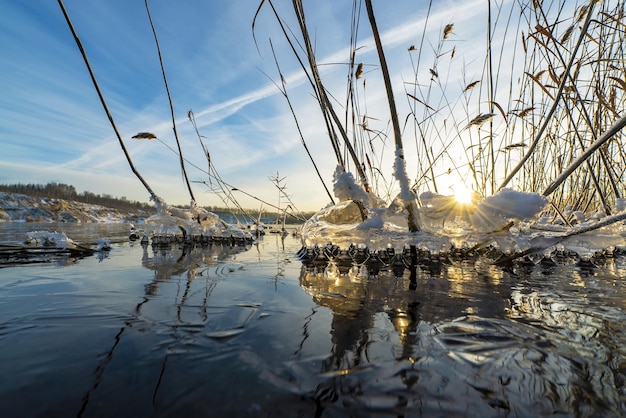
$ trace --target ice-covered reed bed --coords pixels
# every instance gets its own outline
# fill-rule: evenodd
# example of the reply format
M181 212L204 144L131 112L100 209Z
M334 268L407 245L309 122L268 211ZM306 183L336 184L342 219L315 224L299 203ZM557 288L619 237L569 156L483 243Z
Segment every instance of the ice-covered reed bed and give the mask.
M521 258L537 260L568 255L586 260L626 247L626 228L623 221L626 215L621 206L614 207L616 214L609 217L598 215L587 217L580 212L570 211L565 219L570 225L541 214L547 208L548 200L539 194L518 192L508 189L479 202L459 203L454 197L425 193L420 196L419 218L422 227L420 231L410 232L405 227L408 214L405 206L393 204L388 207L370 207L365 211L363 204L348 200L324 208L304 224L301 231L303 246L298 255L305 262L330 261L342 264L369 264L387 266L397 263L409 264L419 259L430 260L440 257L467 258L486 254L495 262L502 263Z
M290 22L284 15L276 20L310 82L337 161L331 203L303 225L302 259L353 260L377 258L384 264L391 254L472 254L489 248L501 262L569 253L586 259L624 246L623 148L626 96L623 61L624 30L620 19L625 13L623 1L570 3L563 0L551 3L528 1L509 3L487 2L478 16L484 16L487 44L471 39L467 21L454 22L446 7L430 2L406 11L424 16L422 33L416 32L416 43L405 45L412 74L406 76L406 66L394 45L385 44L385 22L380 26L370 0L353 3L348 51L340 68L347 68L347 87L342 93L323 77L331 71L321 67L313 45L325 42L322 33L313 41L302 1L293 1L293 20L300 31L288 30ZM462 205L446 194L458 194L468 189L473 201ZM366 101L371 95L386 96L389 107ZM399 71L395 87L389 68ZM396 154L388 152L393 139ZM282 91L291 106L285 86ZM362 27L367 17L369 28Z
M216 243L234 245L246 244L253 242L254 238L251 233L229 224L220 219L218 215L200 208L193 201L188 210L181 209L169 205L159 199L156 204L158 212L145 220L146 228L141 238L142 242L162 247L174 244L205 245Z

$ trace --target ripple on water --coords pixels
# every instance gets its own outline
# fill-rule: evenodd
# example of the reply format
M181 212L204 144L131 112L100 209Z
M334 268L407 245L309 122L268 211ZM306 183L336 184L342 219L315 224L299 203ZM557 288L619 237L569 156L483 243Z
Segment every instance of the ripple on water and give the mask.
M438 416L443 413L447 416L493 416L514 411L515 415L536 416L587 416L610 415L624 410L623 389L619 384L621 371L610 368L605 355L596 355L597 350L608 350L597 344L587 347L556 330L512 320L468 316L435 324L421 323L414 332L403 341L392 332L379 330L377 339L372 339L361 348L370 354L359 359L354 356L338 364L333 356L316 356L288 361L283 370L264 371L264 379L275 386L287 388L317 408L318 412L334 416L414 414L418 416ZM396 349L397 353L403 352L406 357L393 359L372 356L383 346L390 350L399 344L405 349Z

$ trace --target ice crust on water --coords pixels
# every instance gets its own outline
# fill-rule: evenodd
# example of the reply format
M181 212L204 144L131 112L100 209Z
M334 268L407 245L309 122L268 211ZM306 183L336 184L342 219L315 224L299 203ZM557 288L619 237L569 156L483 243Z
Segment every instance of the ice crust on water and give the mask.
M200 236L207 238L234 239L238 242L248 242L253 240L251 233L229 224L220 219L218 215L200 208L192 201L189 210L177 208L169 205L158 197L156 202L157 213L145 220L145 239L157 237L173 238L182 236L191 239ZM26 234L27 242L60 249L74 249L80 247L63 233L43 231L33 231ZM104 251L111 248L110 241L102 238L97 243L96 251ZM138 233L131 223L131 233Z
M36 244L48 247L64 250L76 250L74 249L86 250L86 248L76 243L64 233L44 231L32 231L26 233L26 243ZM103 238L99 238L96 247L96 251L106 251L111 249L111 243L109 239Z
M27 238L26 241L31 242L38 243L45 246L49 246L61 249L66 249L75 246L74 241L67 237L65 233L54 232L44 231L33 231L26 233Z
M583 213L571 213L577 224L572 227L559 225L546 218L538 217L548 204L548 199L542 195L506 189L477 203L461 204L453 197L427 192L419 196L419 215L421 222L421 230L414 233L407 231L408 214L404 197L399 194L390 205L377 207L372 205L366 209L367 219L363 220L359 204L365 200L357 190L365 191L354 183L354 177L336 176L335 193L341 202L324 208L307 221L302 228L303 247L311 248L332 245L344 250L351 248L366 248L370 251L379 251L393 248L398 252L411 246L434 253L446 252L454 248L467 248L492 246L504 254L531 252L548 255L554 250L571 251L583 258L588 258L600 252L626 246L626 230L623 220L626 216L626 201L618 199L614 209L617 214L611 217L615 222L608 223L611 219L604 218L608 224L598 229L599 221L593 217L585 218ZM380 202L380 199L370 197L369 202ZM359 197L359 203L351 201L355 197Z
M232 238L237 238L251 240L253 236L248 232L228 224L220 219L218 215L198 207L196 203L192 201L188 210L177 208L169 205L161 199L157 199L156 205L157 209L157 213L145 220L146 227L146 234L167 235L180 235L181 233L190 237L196 235L201 235L209 237Z

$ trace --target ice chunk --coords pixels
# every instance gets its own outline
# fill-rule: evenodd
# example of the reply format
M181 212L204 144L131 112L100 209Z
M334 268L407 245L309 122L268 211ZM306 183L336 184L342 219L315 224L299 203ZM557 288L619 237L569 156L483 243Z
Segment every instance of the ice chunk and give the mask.
M495 195L485 198L477 207L475 212L471 217L472 224L478 229L491 228L501 225L508 220L528 220L534 217L541 212L548 202L547 198L537 193L533 193L521 192L510 189L503 189Z
M33 231L27 233L27 241L39 243L46 246L52 246L58 248L63 249L73 246L74 242L63 233L43 231Z

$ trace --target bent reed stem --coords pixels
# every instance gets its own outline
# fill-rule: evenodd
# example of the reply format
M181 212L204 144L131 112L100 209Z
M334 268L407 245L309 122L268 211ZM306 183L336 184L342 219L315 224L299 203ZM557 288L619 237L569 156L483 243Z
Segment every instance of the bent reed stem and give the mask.
M132 171L149 193L152 199L155 203L159 202L159 199L135 167L119 132L101 91L82 44L73 25L62 0L58 0L58 3L62 11L69 28L71 31L78 48L85 63L93 84L109 120Z
M145 6L149 21L153 34L158 54L159 61L170 108L175 140L177 144L179 157L182 173L192 201L196 201L188 178L185 165L181 146L177 131L174 108L165 71L158 39L149 8L148 0L145 0Z

